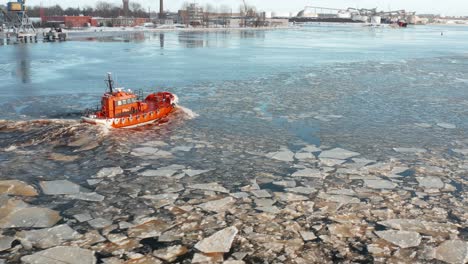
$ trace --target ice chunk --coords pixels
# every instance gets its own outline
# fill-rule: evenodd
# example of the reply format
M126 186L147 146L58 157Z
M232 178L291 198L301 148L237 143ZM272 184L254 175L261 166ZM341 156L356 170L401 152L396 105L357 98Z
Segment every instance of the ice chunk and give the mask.
M468 263L468 242L460 240L450 240L444 242L438 247L435 250L435 258L442 261L452 264Z
M68 195L66 196L67 198L80 200L87 201L101 202L103 201L105 197L102 195L98 194L94 192L88 193L80 192L80 193Z
M456 125L448 123L437 123L437 127L438 126L442 128L449 129L455 129L456 127Z
M303 187L296 187L292 188L287 188L286 191L300 194L309 195L314 193L318 190L313 189L315 188Z
M33 186L29 185L24 182L17 180L2 180L4 181L0 181L0 195L3 194L13 195L28 196L37 196L38 194L36 190Z
M53 210L47 208L31 207L27 204L19 200L11 199L0 199L0 228L21 228L25 227L30 228L41 228L50 227L54 225L61 219L59 213Z
M391 230L387 231L377 231L375 232L379 237L392 243L402 248L407 248L414 247L418 246L421 242L421 237L419 233L412 231L400 231Z
M313 232L305 231L300 231L300 234L303 239L303 240L307 242L308 241L315 240L317 237L316 236Z
M361 155L360 154L356 152L354 152L340 148L336 148L334 149L323 151L320 153L319 158L328 158L335 159L344 160L357 156Z
M175 245L170 247L156 250L153 253L153 255L168 262L172 262L176 260L179 257L187 253L188 249L184 246L179 245Z
M112 225L112 221L110 221L106 219L101 218L98 218L88 221L88 225L89 223L93 228L97 229L101 229L106 227Z
M74 218L80 222L86 222L93 219L91 215L88 213L81 213L83 214L78 214L73 216Z
M211 183L201 184L196 184L188 186L188 188L201 190L205 190L218 192L225 193L229 193L229 191L225 188L219 184L215 182Z
M93 251L77 247L59 246L52 248L46 250L40 251L31 255L25 256L21 258L21 261L26 264L61 264L65 263L70 264L96 264L96 259Z
M364 182L365 186L375 189L393 189L398 186L394 183L393 182L381 179L377 180L369 179L365 179Z
M312 154L308 152L298 152L300 153L296 153L294 157L295 159L300 160L315 159L315 156Z
M157 170L145 170L144 172L140 173L141 176L148 177L170 177L174 175L177 171L178 170L164 169L159 169Z
M121 167L110 167L108 168L102 168L95 176L95 178L109 178L114 177L123 173L124 172Z
M305 196L295 194L291 193L280 193L276 192L275 195L280 201L290 202L301 201L309 200L309 198Z
M255 197L260 198L267 198L271 197L271 195L268 191L264 190L252 190L251 192Z
M287 149L282 149L281 151L277 152L268 153L266 156L272 159L288 162L290 162L294 161L294 153Z
M0 252L10 249L12 245L12 242L16 239L13 237L5 236L1 236L0 234Z
M48 195L54 195L71 194L75 194L80 193L81 189L82 188L78 185L74 183L67 180L57 180L53 181L44 181L40 182L40 186L41 186L43 192Z
M399 147L401 148L394 148L393 147L394 151L401 153L423 153L427 152L427 150L422 148L405 148Z
M191 177L196 176L210 171L212 170L200 170L186 169L188 170L184 170L184 172L187 176Z
M79 239L82 235L77 232L67 225L65 223L64 225L60 225L50 228L42 229L38 230L24 231L19 232L15 235L22 241L23 244L31 245L37 248L44 249L60 245L64 242Z
M295 177L299 177L316 178L323 178L324 176L318 169L314 169L306 168L295 172L290 176Z
M227 197L219 200L210 201L205 203L199 204L198 207L206 211L220 212L228 210L233 203L234 205L235 199L231 197Z
M236 227L229 227L217 232L211 236L200 241L194 247L204 253L226 253L230 251L233 242L236 235L237 235L238 231Z
M428 176L424 177L418 177L416 178L419 183L419 186L423 188L432 189L440 189L444 188L444 183L439 177L433 176Z
M468 156L468 149L452 149L453 152L467 156Z

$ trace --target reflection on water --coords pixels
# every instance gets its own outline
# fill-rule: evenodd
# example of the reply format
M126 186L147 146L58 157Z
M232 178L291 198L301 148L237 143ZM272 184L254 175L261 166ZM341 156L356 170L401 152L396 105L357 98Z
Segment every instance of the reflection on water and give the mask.
M16 68L15 75L19 81L20 80L23 83L30 83L31 81L31 60L29 52L29 46L27 45L16 45L15 48L16 50L15 54L16 64Z
M159 35L160 45L161 48L164 48L164 37L165 37L164 33L160 33Z
M199 38L199 35L195 32L185 32L178 34L178 40L181 45L182 46L186 48L196 48L205 47L207 43L206 39L202 38Z

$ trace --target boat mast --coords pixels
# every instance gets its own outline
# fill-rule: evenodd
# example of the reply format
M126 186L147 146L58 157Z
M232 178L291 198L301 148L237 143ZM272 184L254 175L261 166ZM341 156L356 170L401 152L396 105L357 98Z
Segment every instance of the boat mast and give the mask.
M113 85L114 81L112 79L112 73L108 72L110 73L106 73L108 74L108 80L107 78L106 82L109 88L111 95L113 92Z

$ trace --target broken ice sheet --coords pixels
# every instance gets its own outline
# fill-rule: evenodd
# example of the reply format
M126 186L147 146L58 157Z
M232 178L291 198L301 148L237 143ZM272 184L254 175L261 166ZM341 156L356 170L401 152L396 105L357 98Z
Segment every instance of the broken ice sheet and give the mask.
M282 148L280 151L276 152L272 152L267 154L266 157L277 160L281 161L290 162L294 161L294 156L295 154L293 152L286 148Z
M326 150L321 152L319 156L320 159L326 159L324 158L334 159L345 160L360 155L359 153L355 152L340 148L334 148L336 149Z
M202 184L197 184L189 185L188 188L201 190L205 190L218 192L223 193L229 193L229 190L228 190L218 183L214 182L210 183Z

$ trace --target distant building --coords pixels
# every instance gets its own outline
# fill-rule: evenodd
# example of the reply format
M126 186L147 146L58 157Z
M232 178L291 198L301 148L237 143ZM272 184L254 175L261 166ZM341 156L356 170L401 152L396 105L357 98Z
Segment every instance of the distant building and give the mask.
M123 10L124 16L128 16L129 10L129 0L123 0Z
M110 18L106 18L96 17L94 18L97 22L98 27L99 26L118 27L127 27L142 26L146 23L150 23L152 21L148 18L140 18L126 17Z
M82 27L93 26L97 26L98 24L96 20L90 16L44 16L43 18L42 16L42 21L43 25L48 26L55 26L64 25L65 27L72 28Z
M199 6L199 5L195 3L192 3L187 6L186 10L179 10L178 15L178 23L181 24L185 24L193 26L201 26L203 23L204 19L204 15L203 8Z

